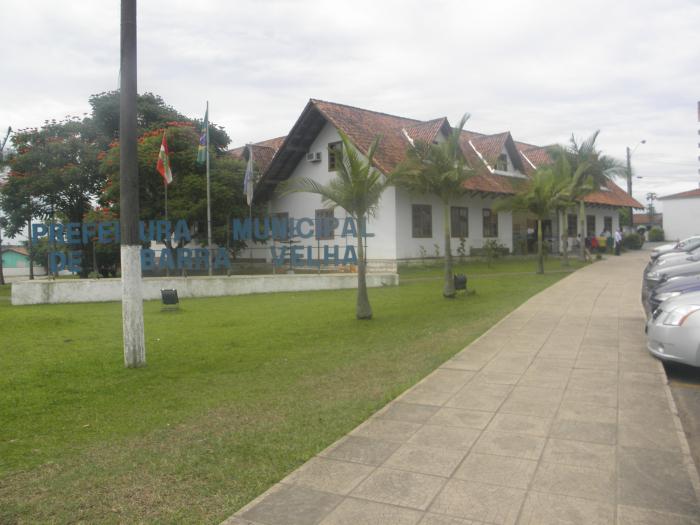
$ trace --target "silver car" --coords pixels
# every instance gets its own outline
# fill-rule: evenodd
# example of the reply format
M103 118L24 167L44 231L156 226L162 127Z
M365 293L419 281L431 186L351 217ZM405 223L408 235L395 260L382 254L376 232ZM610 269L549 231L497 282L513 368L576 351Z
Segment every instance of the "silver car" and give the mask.
M663 254L675 251L688 251L700 246L700 235L695 235L675 243L664 244L653 249L650 255L651 260L654 260Z
M674 253L672 256L670 254L659 257L648 269L645 273L649 273L653 271L663 271L668 268L699 261L700 259L700 250L697 249L691 252L683 252L679 254Z
M662 302L647 323L647 347L650 353L662 360L679 362L696 367L700 367L700 292L691 292Z

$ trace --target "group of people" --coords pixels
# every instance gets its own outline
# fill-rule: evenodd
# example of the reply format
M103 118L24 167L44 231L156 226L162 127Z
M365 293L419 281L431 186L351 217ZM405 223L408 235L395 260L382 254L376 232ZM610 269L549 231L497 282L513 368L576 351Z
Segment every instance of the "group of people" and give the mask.
M586 238L585 242L586 244L586 248L592 252L600 253L605 251L610 246L611 240L614 242L614 251L615 255L620 255L622 240L622 231L620 227L612 234L606 229L598 236L592 235Z

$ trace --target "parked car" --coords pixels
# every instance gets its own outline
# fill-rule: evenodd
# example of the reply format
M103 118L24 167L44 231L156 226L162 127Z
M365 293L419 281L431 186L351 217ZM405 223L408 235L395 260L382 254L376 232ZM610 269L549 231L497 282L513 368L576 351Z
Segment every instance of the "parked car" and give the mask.
M697 249L690 252L671 253L663 255L656 259L656 261L645 269L645 274L655 270L661 270L675 266L686 264L700 260L700 249Z
M643 304L647 301L650 295L656 287L665 282L672 277L681 276L700 275L700 261L693 261L682 264L665 268L653 269L645 274L642 289L642 300Z
M648 317L658 308L663 301L679 296L685 293L700 291L700 275L694 275L690 276L685 276L673 277L656 287L650 294L647 301L644 306Z
M678 362L700 368L700 292L692 292L664 301L654 313L647 323L647 350L661 360Z
M675 243L664 244L653 249L650 256L652 260L654 260L661 255L667 253L674 251L689 251L700 246L700 235L687 238Z

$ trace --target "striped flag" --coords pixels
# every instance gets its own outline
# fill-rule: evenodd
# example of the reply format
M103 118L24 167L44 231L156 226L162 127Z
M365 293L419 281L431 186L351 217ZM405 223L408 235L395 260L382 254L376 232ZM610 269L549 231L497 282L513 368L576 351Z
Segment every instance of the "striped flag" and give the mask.
M253 200L254 188L255 179L254 181L253 156L253 152L252 145L248 145L249 156L245 172L244 183L244 192L246 196L248 206L250 207Z
M208 103L206 108L205 116L200 136L198 151L196 162L203 165L206 161L207 145L207 138L209 122L208 119Z
M167 143L166 136L165 132L164 132L159 154L156 168L163 178L166 186L173 182L173 177L170 164L169 151Z

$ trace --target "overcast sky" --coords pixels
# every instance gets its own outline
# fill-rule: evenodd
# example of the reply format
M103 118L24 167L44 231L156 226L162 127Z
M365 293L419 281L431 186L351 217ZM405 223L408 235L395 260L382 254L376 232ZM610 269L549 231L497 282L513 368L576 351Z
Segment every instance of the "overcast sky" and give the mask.
M634 152L635 196L642 201L650 190L662 195L698 187L698 137L697 103L700 98L700 0L488 1L310 1L141 0L139 7L139 92L152 91L189 117L202 117L206 100L210 100L212 121L224 126L235 146L286 134L310 97L421 119L447 116L454 124L465 111L473 115L466 128L486 133L510 130L516 140L540 144L566 141L572 132L583 137L601 128L600 145L605 152L624 160L625 147L648 141ZM2 48L0 87L0 128L20 128L89 111L88 95L118 88L119 50L119 2L115 0L1 0L0 13Z

